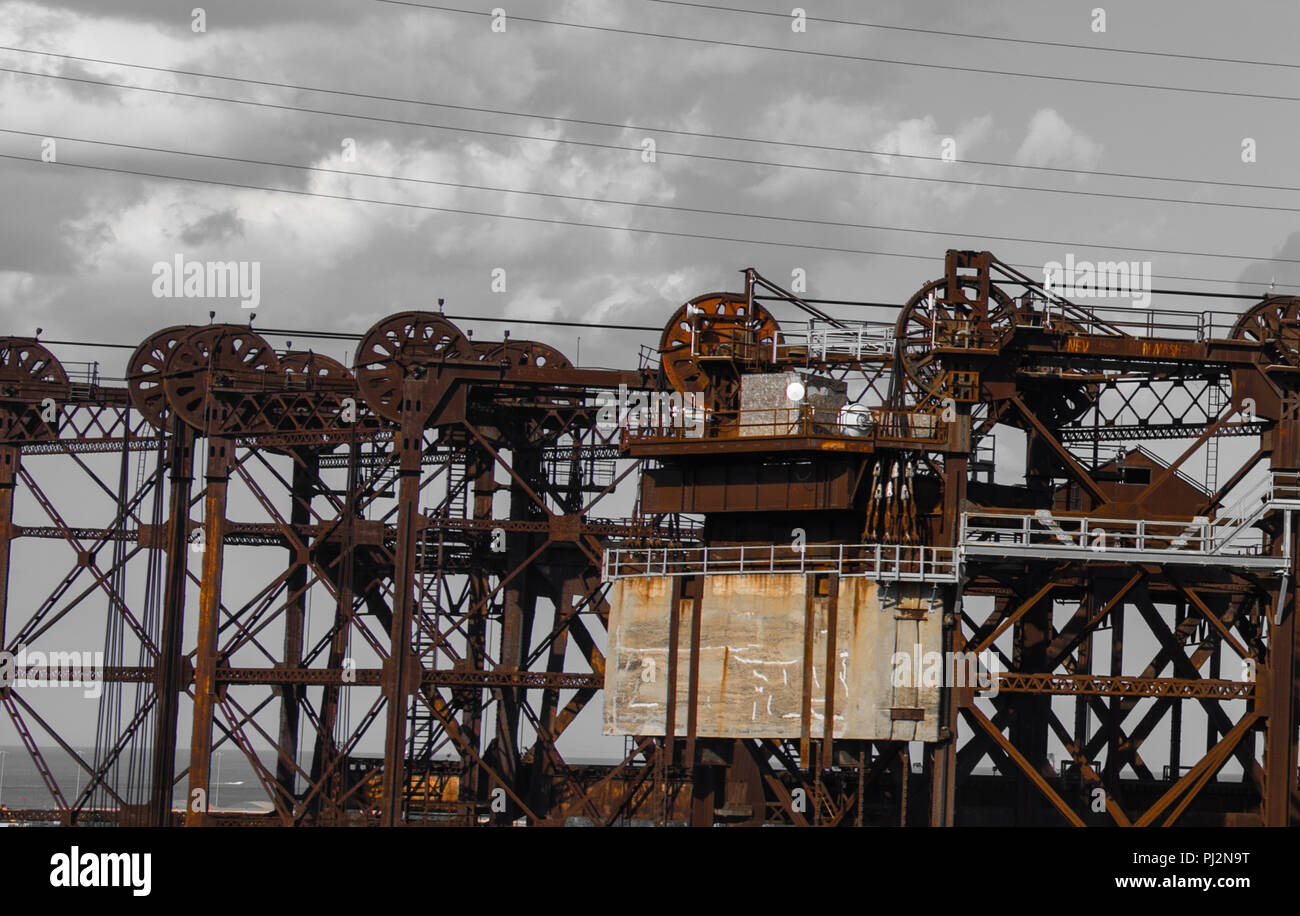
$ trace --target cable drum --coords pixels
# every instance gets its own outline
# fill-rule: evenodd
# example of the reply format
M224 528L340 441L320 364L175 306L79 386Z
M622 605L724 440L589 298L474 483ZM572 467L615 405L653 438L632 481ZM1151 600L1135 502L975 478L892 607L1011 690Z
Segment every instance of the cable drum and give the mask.
M462 330L440 313L410 311L383 318L367 332L357 349L354 370L362 397L376 414L392 421L400 421L402 386L408 376L423 376L429 367L441 360L477 360L480 354Z

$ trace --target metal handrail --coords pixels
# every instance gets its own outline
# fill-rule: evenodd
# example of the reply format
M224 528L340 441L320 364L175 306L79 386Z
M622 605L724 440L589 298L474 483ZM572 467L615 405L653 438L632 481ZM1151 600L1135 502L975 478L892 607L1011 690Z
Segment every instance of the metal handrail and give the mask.
M1036 513L963 513L960 538L962 550L972 547L1067 549L1099 553L1154 552L1203 557L1262 556L1266 545L1263 532L1255 530L1251 539L1242 538L1252 523L1276 505L1269 497L1247 497L1261 500L1251 512L1241 515L1229 513L1213 519L1207 516L1175 520L1162 520L1058 516L1041 509Z
M623 427L624 441L696 439L734 439L754 437L809 437L861 439L869 436L879 439L919 443L938 443L947 440L949 424L936 409L904 410L870 406L871 426L866 429L843 420L843 408L803 404L795 407L719 411L696 408L690 415L691 422L672 421L667 424L629 424Z
M841 544L779 546L772 544L765 549L752 545L718 546L691 548L614 548L605 551L602 564L602 578L607 581L627 578L666 577L689 575L804 574L811 572L835 573L843 578L865 578L888 581L957 582L960 574L959 553L953 548L895 544Z
M1213 340L1230 339L1232 331L1240 319L1240 313L1218 310L1204 310L1197 312L1126 305L1075 305L1063 310L1060 302L1047 302L1036 298L1029 301L1029 308L1022 310L1019 317L1020 323L1032 323L1049 328L1058 326L1086 334L1111 333L1129 333L1135 336L1149 336L1158 333L1160 337L1194 340L1198 342Z
M826 360L832 355L848 355L855 359L861 359L865 356L892 356L894 345L894 329L892 324L875 323L856 325L844 329L824 327L818 327L814 321L807 331L793 331L785 333L781 348L788 352L803 347L811 358Z

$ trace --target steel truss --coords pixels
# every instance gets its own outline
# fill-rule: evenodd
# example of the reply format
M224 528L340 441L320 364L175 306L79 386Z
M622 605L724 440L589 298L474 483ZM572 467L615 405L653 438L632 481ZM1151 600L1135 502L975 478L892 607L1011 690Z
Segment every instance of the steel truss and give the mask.
M1250 476L1300 473L1300 349L1292 344L1296 300L1268 297L1243 316L1151 314L1136 328L1110 312L1074 306L984 253L948 252L944 277L924 286L889 328L841 323L750 271L744 293L702 295L670 319L657 365L626 372L576 368L555 348L527 341L472 342L440 314L412 312L385 318L363 339L353 368L310 353L278 352L248 328L220 325L160 330L131 357L125 387L74 380L39 340L0 340L0 641L41 658L18 666L0 698L55 807L8 812L13 819L142 824L757 824L1292 824L1298 812L1295 574L1300 532L1287 498L1229 511ZM697 685L669 696L669 735L630 737L620 763L571 763L574 724L599 716L613 579L672 564L671 661L698 685L699 614L680 615L699 596L708 562L810 577L835 606L840 575L906 579L911 554L945 559L915 573L938 591L946 650L997 661L993 683L945 691L939 742L839 740L806 724L800 739L699 737ZM703 487L662 474L698 463L734 467L776 462L839 462L856 483L851 505L788 504L810 519L807 552L789 553L759 514L750 534ZM864 427L754 438L737 433L741 376L797 369L856 385ZM87 759L35 684L72 684L80 675L54 659L72 645L105 650L95 752ZM704 436L612 426L600 418L601 395L623 387L702 394ZM214 756L230 749L249 762L266 797L265 813L223 810L212 800ZM1188 462L1228 437L1259 437L1252 457L1206 488L1189 482ZM1025 433L1024 480L1010 486L975 472L997 428ZM32 544L48 569L61 542L68 569L37 599L10 599ZM1183 454L1165 464L1097 443L1180 440ZM1217 562L1215 537L1234 524L1250 533L1249 561ZM978 547L973 520L1024 534L1023 550ZM759 297L812 314L807 332L786 334ZM1128 525L1142 549L1097 549L1087 532ZM82 771L74 791L54 776L51 745ZM1185 733L1203 719L1204 752L1190 753Z

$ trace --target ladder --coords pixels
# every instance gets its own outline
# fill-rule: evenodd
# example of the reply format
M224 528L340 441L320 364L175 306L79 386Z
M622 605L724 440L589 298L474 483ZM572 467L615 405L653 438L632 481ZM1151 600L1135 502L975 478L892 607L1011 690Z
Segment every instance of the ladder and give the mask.
M440 723L420 696L411 696L408 709L408 738L406 783L403 788L405 817L408 822L427 819L430 813L428 783L435 745L440 731ZM441 584L438 556L442 551L441 537L430 537L427 531L418 543L414 573L416 593L416 614L412 623L411 650L424 667L436 667L436 649L431 653L434 637L422 622L436 630Z
M414 568L415 614L412 621L411 650L423 667L437 668L439 651L435 645L442 623L440 619L443 590L442 566L448 548L446 527L436 523L425 529L417 542ZM438 793L433 791L434 779L432 773L434 752L442 731L441 723L420 696L411 696L408 711L407 781L404 788L406 818L407 822L425 820L433 816ZM446 494L435 509L428 510L438 519L465 519L469 503L465 466L453 452L448 457L446 468Z
M456 460L457 456L453 455L448 462L447 471L447 494L443 509L445 516L449 518L462 519L467 518L468 496L469 486L466 476L465 465L460 461Z
M1216 434L1210 438L1206 445L1206 472L1205 485L1210 494L1217 493L1217 487L1220 444L1220 436ZM1209 384L1207 389L1208 401L1208 419L1212 423L1218 419L1222 412L1225 404L1224 392L1217 378Z
M135 492L138 493L143 487L148 475L147 468L149 458L153 457L158 453L143 449L137 452L137 470L135 480Z

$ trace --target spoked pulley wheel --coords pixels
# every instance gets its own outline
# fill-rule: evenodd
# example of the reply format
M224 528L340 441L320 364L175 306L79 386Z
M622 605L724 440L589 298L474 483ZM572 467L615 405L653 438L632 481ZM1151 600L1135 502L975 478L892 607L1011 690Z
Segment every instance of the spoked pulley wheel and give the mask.
M762 360L780 340L780 327L774 316L757 302L751 309L745 295L728 293L709 293L691 300L679 308L669 320L661 337L660 348L661 364L666 381L676 390L682 392L700 392L707 388L709 379L702 367L701 359L730 356L745 361Z
M370 329L358 348L355 363L355 373L362 396L374 412L390 420L400 420L402 386L408 375L424 375L430 366L442 360L474 360L478 358L474 345L456 325L438 313L412 311L386 317Z

